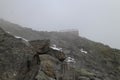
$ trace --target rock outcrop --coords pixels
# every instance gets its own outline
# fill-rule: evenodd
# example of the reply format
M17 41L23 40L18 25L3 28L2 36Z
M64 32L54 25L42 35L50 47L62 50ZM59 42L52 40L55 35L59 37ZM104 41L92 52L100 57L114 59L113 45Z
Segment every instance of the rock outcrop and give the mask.
M19 39L7 33L3 30L0 27L0 80L46 80L57 79L57 72L59 73L60 68L61 70L61 66L60 66L62 62L63 61L65 60L65 56L63 52L61 52L54 50L51 48L50 47L50 41L48 40L44 40L32 41L28 42L30 43L30 46L29 46L24 43L23 43L22 39ZM45 79L40 79L43 78ZM58 68L59 66L59 70Z
M29 28L23 28L18 25L14 24L4 21L0 21L0 25L4 30L0 29L0 80L28 80L35 80L33 79L42 80L49 80L53 79L62 80L119 80L120 78L120 50L111 48L108 46L101 43L95 42L82 37L77 35L71 34L64 32L53 32L39 31L35 31ZM11 35L21 36L20 37L15 37ZM25 41L23 40L28 39L28 42ZM7 33L4 32L6 31Z
M23 43L22 43L21 39L17 39L13 36L6 33L1 29L0 30L0 80L27 80L26 77L30 77L28 78L32 80L34 79L34 77L31 73L30 75L31 72L28 71L33 71L31 70L35 68L37 69L38 67L38 66L35 62L34 64L35 60L33 59L33 55L37 54L30 48ZM35 74L37 73L37 70L34 70L32 73ZM30 62L32 63L29 63Z

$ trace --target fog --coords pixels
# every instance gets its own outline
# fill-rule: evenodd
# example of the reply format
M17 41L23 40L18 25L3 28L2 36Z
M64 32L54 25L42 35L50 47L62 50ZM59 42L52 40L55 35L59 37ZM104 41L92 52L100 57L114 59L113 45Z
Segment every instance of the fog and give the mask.
M38 30L42 30L53 31L58 30L56 31L67 29L79 29L80 33L80 36L83 36L95 41L104 43L105 44L109 45L114 48L118 48L120 49L120 25L120 0L0 0L0 18L19 24L25 27L29 27Z

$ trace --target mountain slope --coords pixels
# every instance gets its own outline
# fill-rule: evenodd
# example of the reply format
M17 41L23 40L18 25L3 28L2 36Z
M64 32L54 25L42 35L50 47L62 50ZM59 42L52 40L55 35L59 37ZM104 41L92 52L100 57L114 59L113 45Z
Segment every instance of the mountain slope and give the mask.
M30 44L28 45L26 45L23 41L24 39L13 36L7 33L3 30L0 27L0 80L53 80L57 78L56 75L56 70L59 74L61 70L61 64L63 60L64 62L65 57L64 53L60 51L52 49L49 44L50 43L49 40L40 40L28 42L25 42ZM36 44L34 47L35 42L36 43L38 44L37 47L39 47L40 48L36 49ZM59 69L56 68L59 67ZM57 71L58 70L60 71Z
M67 58L72 58L70 59L74 60L74 63L70 63L69 66L74 68L73 73L75 70L75 74L78 76L80 76L80 79L81 80L119 80L120 78L120 50L110 48L109 46L89 40L85 38L81 37L78 35L68 32L53 32L35 31L33 30L28 28L24 28L12 23L8 22L2 20L1 22L0 20L0 27L1 27L7 32L9 32L9 34L16 35L24 38L28 40L36 40L40 39L41 40L45 39L49 39L51 40L51 44L49 45L59 48L63 49L62 50L65 54ZM69 69L67 73L69 73L70 70ZM64 79L67 80L71 80L69 79ZM75 80L79 80L79 79L75 79ZM69 76L71 75L70 73Z

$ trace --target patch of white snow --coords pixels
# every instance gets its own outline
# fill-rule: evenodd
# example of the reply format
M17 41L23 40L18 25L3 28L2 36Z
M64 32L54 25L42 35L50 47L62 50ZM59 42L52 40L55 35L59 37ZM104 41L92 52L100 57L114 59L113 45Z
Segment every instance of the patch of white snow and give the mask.
M18 39L22 39L23 43L24 43L28 46L30 46L29 40L26 39L18 36L13 36Z
M24 41L28 42L29 40L26 39L18 36L14 36L15 38L24 40Z
M75 59L71 57L67 57L65 61L69 63L72 63L70 62L75 63L76 63Z
M22 39L22 37L16 36L14 36L15 38Z
M85 51L83 48L79 50L82 51L80 52L87 54L89 52Z
M54 44L54 45L50 47L55 50L62 51L62 48L56 48L58 47Z

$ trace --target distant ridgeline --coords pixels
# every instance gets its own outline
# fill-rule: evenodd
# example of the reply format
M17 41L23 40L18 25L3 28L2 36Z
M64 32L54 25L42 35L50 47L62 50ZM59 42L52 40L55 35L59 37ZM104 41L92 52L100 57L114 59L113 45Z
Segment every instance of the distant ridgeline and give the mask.
M72 34L78 36L79 36L79 30L77 29L68 29L66 30L61 30L60 32L67 34Z

